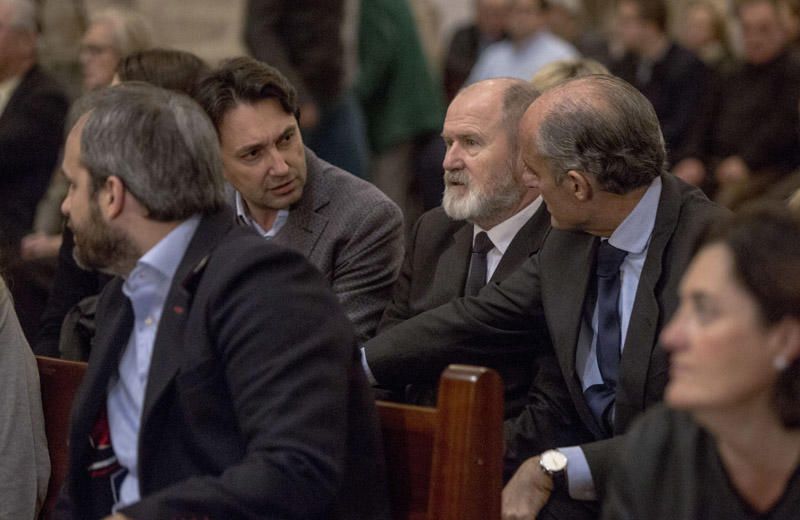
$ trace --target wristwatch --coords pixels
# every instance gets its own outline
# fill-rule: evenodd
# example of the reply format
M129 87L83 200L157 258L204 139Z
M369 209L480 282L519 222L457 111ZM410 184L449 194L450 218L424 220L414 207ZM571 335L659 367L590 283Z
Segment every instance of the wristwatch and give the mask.
M557 488L566 489L567 485L567 476L566 474L568 462L566 455L556 449L546 451L541 454L539 464L541 469L553 479L554 486Z

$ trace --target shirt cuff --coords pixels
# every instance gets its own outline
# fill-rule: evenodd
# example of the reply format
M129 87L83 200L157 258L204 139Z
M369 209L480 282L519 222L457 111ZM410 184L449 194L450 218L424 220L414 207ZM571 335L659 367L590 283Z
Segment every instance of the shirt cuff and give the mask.
M583 450L577 446L572 447L562 448L557 449L566 456L568 462L567 471L567 478L568 492L571 498L584 501L597 500L597 496L591 472Z
M377 386L378 383L369 367L366 359L366 355L365 348L361 346L360 350L361 354L361 359L362 367L365 373L369 383L372 386Z

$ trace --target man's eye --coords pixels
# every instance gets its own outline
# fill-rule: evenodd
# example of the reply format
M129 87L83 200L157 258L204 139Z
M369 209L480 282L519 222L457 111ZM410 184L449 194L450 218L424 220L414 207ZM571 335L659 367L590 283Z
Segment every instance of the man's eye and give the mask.
M280 138L278 142L278 146L284 147L288 145L292 140L294 135L293 133L289 133L284 135Z
M246 152L240 157L244 160L249 161L251 161L257 159L260 155L260 151L258 150L251 150Z

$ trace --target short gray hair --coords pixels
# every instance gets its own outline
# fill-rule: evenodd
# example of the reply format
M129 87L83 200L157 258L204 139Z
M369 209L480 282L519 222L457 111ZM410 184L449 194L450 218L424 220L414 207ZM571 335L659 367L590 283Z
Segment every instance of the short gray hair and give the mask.
M12 7L12 16L9 25L13 28L20 30L28 31L34 33L38 33L37 10L36 6L32 0L0 0L0 4L7 5Z
M540 94L539 90L530 83L520 79L513 79L503 93L502 122L504 128L507 133L512 152L516 154L519 148L519 133L518 129L520 121L527 109L531 104Z
M132 53L149 49L154 45L152 29L150 23L139 13L127 8L115 6L105 8L90 15L89 20L90 25L97 23L108 23L111 29L114 48L121 58Z
M617 194L624 194L640 187L649 185L652 180L666 171L666 150L658 119L650 102L636 89L621 79L606 75L592 75L571 80L555 87L545 95L552 100L551 108L541 123L537 137L538 151L547 161L555 173L555 182L560 183L568 171L575 170L592 175L603 190ZM576 91L583 86L579 96Z
M88 94L75 103L70 119L74 121L87 114L81 137L81 161L89 172L93 190L99 189L108 177L115 176L121 179L127 190L148 210L148 218L160 221L184 220L197 213L206 214L218 211L225 206L222 166L216 132L208 117L199 106L187 96L139 82L129 82Z

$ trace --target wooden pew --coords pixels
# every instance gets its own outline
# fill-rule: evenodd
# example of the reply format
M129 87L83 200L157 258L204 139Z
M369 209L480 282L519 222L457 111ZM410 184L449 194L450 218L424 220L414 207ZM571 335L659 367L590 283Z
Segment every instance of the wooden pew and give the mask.
M503 409L502 382L497 373L490 369L461 365L451 365L441 376L437 408L419 407L379 401L377 405L383 434L393 510L396 520L499 520L502 485L502 419ZM68 469L68 453L67 444L71 404L85 372L87 364L37 356L48 446L51 462L51 477L41 519L49 518Z
M49 519L68 470L68 450L67 441L69 433L69 424L72 402L86 370L86 363L69 361L41 356L37 356L46 433L51 466L51 474L46 499L39 518Z
M452 364L441 376L436 408L421 407L378 401L377 405L382 430L393 511L396 520L499 520L501 509L503 443L502 439L503 399L501 379L495 371L486 368Z

